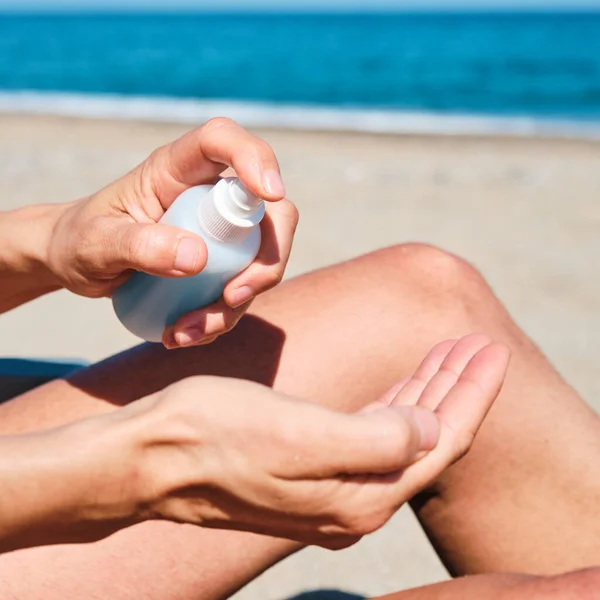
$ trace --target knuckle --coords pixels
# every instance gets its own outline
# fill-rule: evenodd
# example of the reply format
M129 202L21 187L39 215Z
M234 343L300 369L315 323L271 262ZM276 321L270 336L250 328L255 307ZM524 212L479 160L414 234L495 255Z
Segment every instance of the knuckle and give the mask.
M256 148L260 154L269 154L274 155L274 151L271 145L265 140L259 137L255 137L255 142Z
M474 441L475 437L472 433L468 432L460 432L455 435L454 444L454 453L453 462L456 462L466 456L470 450Z
M243 315L243 311L237 311L233 309L228 309L224 311L223 318L223 323L217 335L230 332L234 329L242 317Z
M264 273L262 278L263 280L263 286L266 291L276 286L282 282L283 276L283 271L279 268L275 266L270 266Z
M282 201L282 206L285 216L295 229L299 221L300 216L299 211L295 204L288 200Z
M234 319L227 320L222 329L222 330L214 335L212 341L221 336L221 335L225 335L233 331L239 321L240 316ZM210 343L208 342L205 341L205 343Z
M202 125L200 129L201 133L206 134L221 130L227 128L237 127L238 125L233 119L226 117L221 116L212 118L203 125Z
M415 450L415 437L413 429L406 420L398 415L398 418L391 419L387 419L379 434L378 442L381 446L383 452L393 464L400 466L405 458L409 457Z

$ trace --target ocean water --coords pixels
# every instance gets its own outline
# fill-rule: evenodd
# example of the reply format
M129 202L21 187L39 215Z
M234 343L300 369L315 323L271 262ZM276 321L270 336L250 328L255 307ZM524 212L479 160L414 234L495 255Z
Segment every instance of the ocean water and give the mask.
M600 14L456 14L271 15L267 14L91 15L0 15L0 109L4 111L39 112L194 122L218 114L229 114L245 124L378 131L421 131L544 134L600 136Z

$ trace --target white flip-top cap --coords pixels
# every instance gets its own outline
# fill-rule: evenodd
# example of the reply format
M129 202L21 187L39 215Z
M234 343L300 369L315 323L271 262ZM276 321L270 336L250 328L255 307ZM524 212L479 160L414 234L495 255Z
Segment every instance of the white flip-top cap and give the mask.
M201 225L206 232L219 241L229 243L239 241L245 238L255 226L259 224L263 218L265 213L264 201L249 191L238 178L227 178L220 181L203 199L200 205L198 217Z

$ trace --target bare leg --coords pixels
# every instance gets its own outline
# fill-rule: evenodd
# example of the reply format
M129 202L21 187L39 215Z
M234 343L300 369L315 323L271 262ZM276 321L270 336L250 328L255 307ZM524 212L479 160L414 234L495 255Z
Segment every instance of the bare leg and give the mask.
M547 577L503 574L473 576L402 592L381 598L378 600L459 600L479 598L487 600L562 600L566 599L589 600L597 600L600 583L600 569L590 569L556 576Z
M353 410L371 401L414 368L429 348L442 339L481 330L511 345L515 354L510 378L472 453L442 478L434 490L414 504L423 523L450 570L458 574L498 570L547 573L585 567L598 561L600 520L594 520L599 499L600 463L589 456L600 456L600 427L594 414L561 379L513 323L476 272L464 262L432 248L414 245L390 249L286 283L257 303L255 310L234 332L210 347L171 353L146 345L85 371L68 382L56 382L0 407L0 426L5 434L41 428L114 408L191 374L212 373L259 380L286 392L344 410ZM155 523L136 527L95 545L24 551L0 558L0 583L18 599L143 598L151 600L224 597L297 547L290 543L242 534L201 530L189 527Z

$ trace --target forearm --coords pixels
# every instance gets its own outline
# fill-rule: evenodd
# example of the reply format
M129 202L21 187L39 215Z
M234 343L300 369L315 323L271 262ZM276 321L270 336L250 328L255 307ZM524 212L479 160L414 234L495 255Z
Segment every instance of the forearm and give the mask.
M47 249L57 215L63 210L63 205L40 205L12 211L0 213L0 314L42 295L59 289L60 285L47 267Z
M0 437L0 553L35 546L63 543L88 542L100 539L136 522L135 513L134 491L127 486L135 481L124 475L127 464L131 463L126 455L128 444L122 442L123 428L107 419L91 419L65 427L34 434Z

